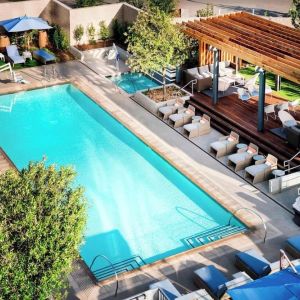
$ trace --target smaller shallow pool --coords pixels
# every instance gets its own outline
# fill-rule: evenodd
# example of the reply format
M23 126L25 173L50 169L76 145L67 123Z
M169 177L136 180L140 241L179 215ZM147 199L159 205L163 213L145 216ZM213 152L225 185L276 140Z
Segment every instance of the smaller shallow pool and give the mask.
M108 77L111 80L119 87L129 94L133 94L137 92L138 91L156 87L160 86L161 84L157 81L149 76L145 75L141 73L125 73L115 77L114 76Z

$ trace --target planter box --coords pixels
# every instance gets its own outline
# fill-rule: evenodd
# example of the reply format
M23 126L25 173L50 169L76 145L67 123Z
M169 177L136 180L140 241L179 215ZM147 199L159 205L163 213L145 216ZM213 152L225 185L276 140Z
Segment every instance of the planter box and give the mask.
M133 95L133 99L142 106L146 109L154 114L157 114L160 107L164 107L163 106L175 104L176 99L178 99L178 97L175 97L166 101L158 102L156 102L143 93L149 90L143 90L138 92ZM179 97L179 98L185 101L189 100L189 99L191 95L190 93L184 90L183 91L186 95ZM170 86L174 86L180 89L180 87L174 84L168 84L167 87ZM163 87L157 87L155 88L150 89L152 90L156 89L160 89Z

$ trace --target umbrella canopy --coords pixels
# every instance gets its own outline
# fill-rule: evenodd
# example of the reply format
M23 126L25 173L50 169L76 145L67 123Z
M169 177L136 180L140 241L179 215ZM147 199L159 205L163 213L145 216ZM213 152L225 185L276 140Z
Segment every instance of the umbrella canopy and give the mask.
M32 17L22 16L24 17L20 17L2 21L0 21L0 26L4 27L6 31L11 33L14 32L21 32L31 30L42 30L51 29L52 27L48 25L48 23L44 20L40 18L36 17Z
M300 275L293 272L292 268L287 268L287 269L280 271L249 283L227 291L233 300L249 300L260 299L293 300L300 300ZM300 270L300 266L295 267L299 273Z

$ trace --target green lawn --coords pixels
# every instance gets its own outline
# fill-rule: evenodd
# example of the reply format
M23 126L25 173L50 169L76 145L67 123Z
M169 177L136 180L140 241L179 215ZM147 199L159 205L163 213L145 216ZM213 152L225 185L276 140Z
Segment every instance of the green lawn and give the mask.
M15 70L20 70L20 69L32 67L39 66L42 64L40 63L34 59L30 60L27 59L25 64L17 64L12 68ZM6 62L0 61L0 66L6 64Z
M274 92L272 93L276 96L280 97L289 101L292 101L296 99L300 98L300 85L297 84L282 78L281 83L281 90L278 92L275 91L275 75L271 73L267 72L266 75L266 83L271 87ZM243 68L239 70L239 73L243 75L246 79L251 77L255 74L254 67L250 66L249 67Z

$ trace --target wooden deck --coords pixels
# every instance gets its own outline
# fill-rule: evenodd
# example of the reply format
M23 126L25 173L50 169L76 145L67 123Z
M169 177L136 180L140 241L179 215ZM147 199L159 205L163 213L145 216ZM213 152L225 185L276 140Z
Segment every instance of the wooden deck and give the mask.
M272 154L278 158L280 163L282 164L284 160L289 159L297 153L297 151L291 147L281 138L272 133L270 129L283 127L279 119L275 120L271 118L267 121L265 119L265 130L263 133L257 131L257 114L258 106L257 99L252 99L246 103L239 100L236 94L234 94L220 98L217 105L213 106L211 98L201 93L196 93L192 98L191 96L190 104L194 105L197 109L203 113L207 113L211 117L212 126L224 133L227 133L233 130L239 134L241 138L248 142L253 142L259 147L260 151L266 155L268 153ZM272 97L266 95L266 104L272 104L281 103L283 100L274 96ZM292 113L296 120L300 120L300 113L299 109L295 115ZM300 157L298 161L300 162Z

